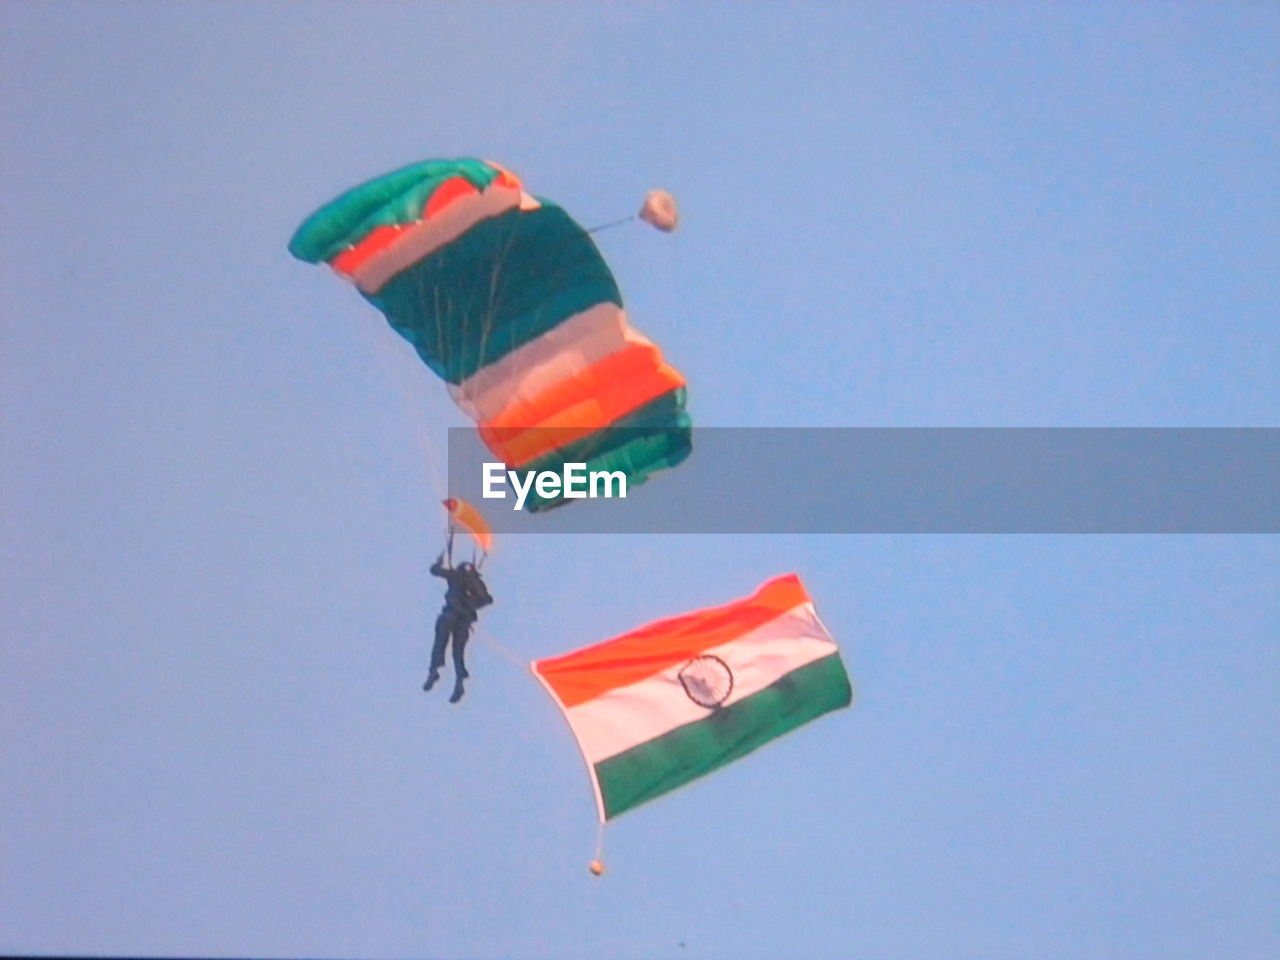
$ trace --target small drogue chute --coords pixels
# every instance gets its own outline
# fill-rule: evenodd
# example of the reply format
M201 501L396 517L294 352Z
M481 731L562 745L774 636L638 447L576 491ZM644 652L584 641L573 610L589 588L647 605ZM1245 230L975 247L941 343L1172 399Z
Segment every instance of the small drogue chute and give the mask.
M679 216L677 204L672 194L662 189L654 189L647 192L638 216L663 232L670 232L674 231L678 223Z

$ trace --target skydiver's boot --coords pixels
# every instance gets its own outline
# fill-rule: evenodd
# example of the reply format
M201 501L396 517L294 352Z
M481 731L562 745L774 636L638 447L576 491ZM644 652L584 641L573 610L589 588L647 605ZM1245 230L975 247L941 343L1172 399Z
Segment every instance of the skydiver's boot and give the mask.
M454 689L449 699L449 703L458 703L462 698L465 692L462 680L458 679L455 684Z
M423 685L422 689L425 691L430 691L439 678L438 670L433 667L430 671L426 680Z

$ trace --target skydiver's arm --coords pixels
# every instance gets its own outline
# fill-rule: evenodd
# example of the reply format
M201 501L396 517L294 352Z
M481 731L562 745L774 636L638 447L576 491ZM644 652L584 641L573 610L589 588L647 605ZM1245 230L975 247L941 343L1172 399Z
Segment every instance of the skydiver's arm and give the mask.
M443 553L430 568L431 575L448 579L452 570L443 565Z

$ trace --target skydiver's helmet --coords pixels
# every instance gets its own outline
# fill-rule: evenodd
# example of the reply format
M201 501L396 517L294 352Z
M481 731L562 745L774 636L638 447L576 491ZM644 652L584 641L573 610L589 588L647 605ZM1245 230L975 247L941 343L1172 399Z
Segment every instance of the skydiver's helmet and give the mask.
M478 576L478 572L474 564L468 561L464 561L458 566L459 571L469 576L475 577Z

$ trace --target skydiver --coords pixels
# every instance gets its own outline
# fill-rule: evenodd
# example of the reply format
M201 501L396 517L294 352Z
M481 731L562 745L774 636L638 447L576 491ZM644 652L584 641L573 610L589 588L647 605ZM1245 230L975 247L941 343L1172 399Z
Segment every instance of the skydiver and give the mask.
M455 671L455 686L449 702L457 703L464 695L464 681L469 675L465 667L464 650L472 627L477 619L479 609L494 602L477 569L471 562L463 562L456 569L445 565L443 552L430 569L430 573L447 581L445 604L435 624L435 635L428 676L423 685L424 691L429 691L439 678L439 671L444 663L446 646L452 638L452 655Z

